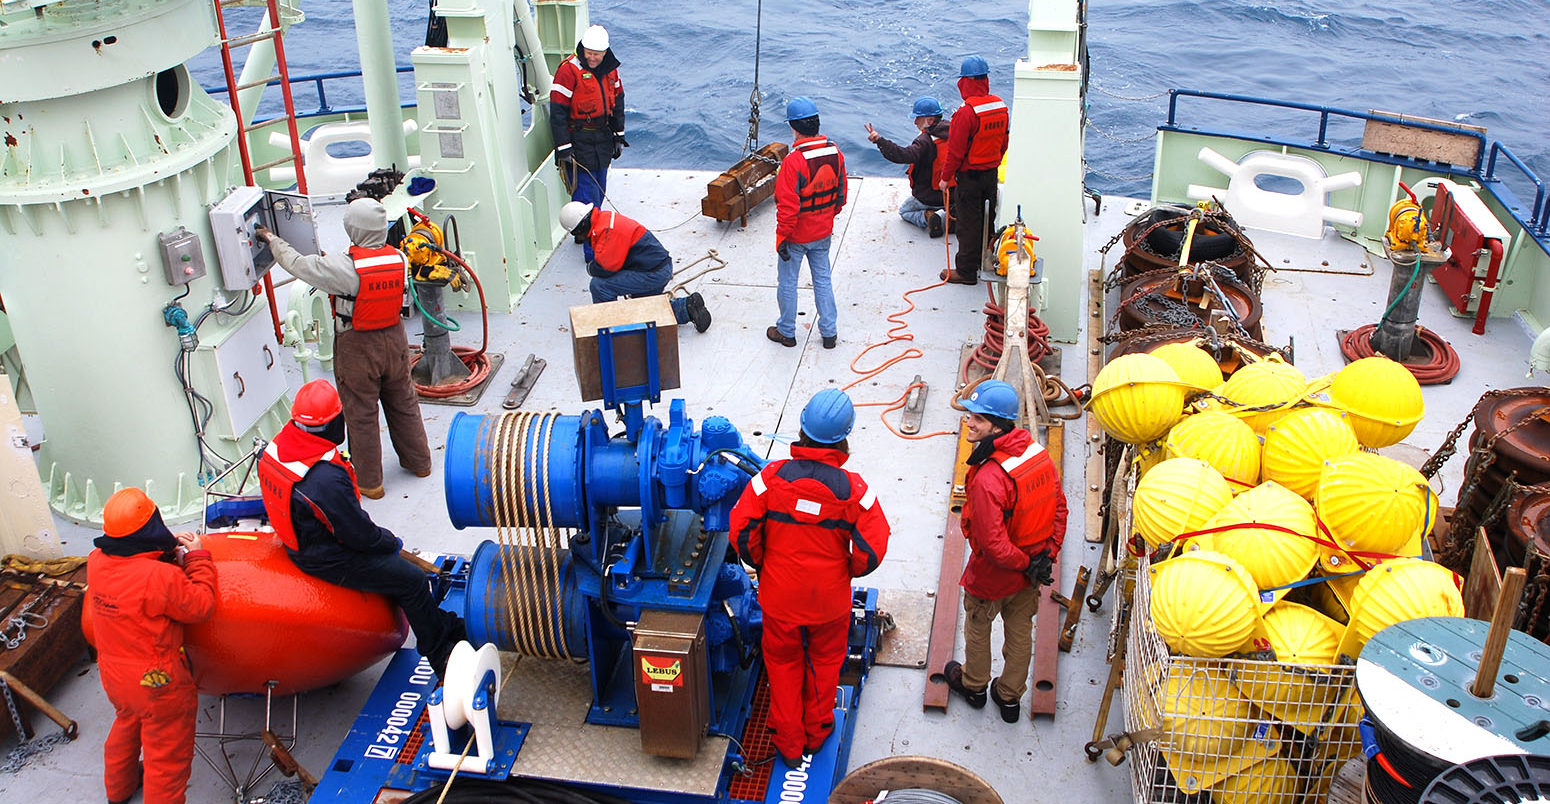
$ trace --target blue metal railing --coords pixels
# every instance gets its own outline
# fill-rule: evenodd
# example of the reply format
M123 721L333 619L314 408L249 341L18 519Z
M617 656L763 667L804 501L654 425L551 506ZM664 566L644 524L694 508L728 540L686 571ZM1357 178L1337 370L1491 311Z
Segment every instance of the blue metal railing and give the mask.
M340 81L348 79L359 79L363 74L360 70L329 72L290 77L289 82L291 84L294 98L298 85L311 84L317 99L316 107L310 111L298 111L297 118L303 118L337 114L350 114L366 112L366 107L361 105L335 109L329 105L325 82ZM229 90L223 85L204 87L208 94L225 96ZM396 68L395 72L399 74L412 73L413 65L403 65ZM281 80L277 77L267 82L266 86L279 86ZM406 103L401 106L406 109L415 105L410 103Z
M1241 95L1182 89L1170 90L1167 119L1160 130L1228 137L1279 146L1334 151L1329 140L1329 129L1332 118L1392 123L1410 128L1472 138L1478 143L1474 165L1459 166L1459 171L1484 183L1510 211L1526 231L1550 251L1550 194L1544 181L1525 163L1499 142L1490 142L1483 133L1437 123L1327 106ZM1317 136L1313 143L1240 132L1213 131L1184 127L1178 124L1178 105L1180 97L1192 97L1258 106L1318 113ZM1513 194L1496 174L1498 157L1503 157L1537 190L1525 216ZM1437 165L1410 158L1365 151L1358 144L1343 153L1381 162L1435 169Z

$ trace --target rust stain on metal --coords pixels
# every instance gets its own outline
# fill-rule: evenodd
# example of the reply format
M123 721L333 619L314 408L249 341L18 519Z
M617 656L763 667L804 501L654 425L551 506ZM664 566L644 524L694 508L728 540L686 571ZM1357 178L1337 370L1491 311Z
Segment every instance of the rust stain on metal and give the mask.
M15 147L20 143L15 136L8 132L4 136L5 145L9 147Z

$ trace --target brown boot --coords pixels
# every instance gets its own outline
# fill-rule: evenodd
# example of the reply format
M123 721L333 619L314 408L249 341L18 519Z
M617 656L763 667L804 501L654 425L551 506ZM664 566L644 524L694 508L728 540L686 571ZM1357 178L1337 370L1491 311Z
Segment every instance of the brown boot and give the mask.
M970 690L964 685L962 675L962 664L956 661L949 661L944 667L943 675L949 688L963 697L972 708L980 709L985 706L987 699L986 689Z
M359 489L361 496L370 499L382 499L385 495L385 491L384 487L379 485L374 487L364 488Z

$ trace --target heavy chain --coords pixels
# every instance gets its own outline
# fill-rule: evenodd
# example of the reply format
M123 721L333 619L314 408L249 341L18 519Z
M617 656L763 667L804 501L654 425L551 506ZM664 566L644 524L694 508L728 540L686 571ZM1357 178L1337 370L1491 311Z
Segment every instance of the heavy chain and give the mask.
M29 629L40 630L49 626L51 620L34 610L39 609L55 595L57 587L51 585L45 587L39 594L7 620L4 629L0 631L0 643L8 650L17 649L25 640Z
M1465 471L1465 477L1457 498L1455 518L1450 524L1449 542L1439 559L1450 568L1467 567L1473 551L1475 523L1471 519L1469 507L1484 478L1497 459L1496 443L1531 422L1540 420L1545 408L1540 407L1494 434L1478 447L1472 449ZM1421 471L1429 480L1455 451L1458 438L1487 401L1504 398L1536 396L1543 392L1538 389L1526 388L1487 391L1477 402L1470 412L1449 435L1433 456L1423 466Z
M275 781L268 792L261 796L247 800L249 804L305 804L307 798L303 783L298 779L280 779Z
M60 731L41 737L21 741L6 757L5 761L0 764L0 774L13 774L19 772L27 764L31 757L49 752L59 745L70 741L72 737L68 732ZM24 721L14 699L9 685L0 679L0 692L3 696L19 740L26 732Z

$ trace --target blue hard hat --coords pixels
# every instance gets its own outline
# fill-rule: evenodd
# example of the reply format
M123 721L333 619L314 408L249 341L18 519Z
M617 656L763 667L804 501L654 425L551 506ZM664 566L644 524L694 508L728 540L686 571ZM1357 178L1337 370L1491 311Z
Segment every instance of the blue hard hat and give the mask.
M1017 393L1013 387L1005 382L997 380L988 380L979 384L967 399L962 400L962 406L969 411L985 416L990 416L1016 421L1019 411L1019 401Z
M820 390L813 396L804 408L801 415L801 429L811 440L826 444L833 444L845 440L853 428L855 420L854 404L845 392L834 388Z
M914 117L935 116L941 116L943 112L942 106L936 98L929 96L923 96L915 101L913 105L912 112Z
M818 117L819 113L817 106L812 100L804 96L798 96L789 101L786 112L786 122Z
M962 61L960 75L962 77L988 76L988 64L984 58L976 54L968 56Z

